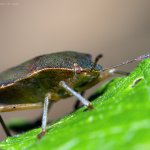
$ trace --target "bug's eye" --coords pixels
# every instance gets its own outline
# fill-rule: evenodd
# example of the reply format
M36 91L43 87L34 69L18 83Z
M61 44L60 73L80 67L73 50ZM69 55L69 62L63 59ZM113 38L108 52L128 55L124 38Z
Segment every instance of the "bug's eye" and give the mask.
M76 63L73 64L74 68L74 72L77 74L80 74L83 70L83 68Z

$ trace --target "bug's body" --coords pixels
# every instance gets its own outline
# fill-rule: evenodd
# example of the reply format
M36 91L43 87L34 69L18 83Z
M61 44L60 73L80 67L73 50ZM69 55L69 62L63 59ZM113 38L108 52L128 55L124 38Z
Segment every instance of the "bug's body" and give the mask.
M35 108L43 106L42 127L42 132L37 136L40 138L44 135L46 131L47 117L49 102L56 101L62 98L65 98L74 95L84 105L88 107L88 108L92 108L91 103L83 97L77 92L82 92L91 87L102 80L112 75L113 73L126 74L122 71L118 71L114 68L127 64L134 61L138 61L150 57L150 55L144 55L137 58L133 60L124 62L118 65L105 69L104 69L99 65L97 63L98 59L103 55L100 55L96 58L94 63L92 62L91 55L82 53L72 52L66 51L68 52L62 52L50 54L45 55L37 57L26 62L20 65L10 69L0 74L0 104L6 104L0 107L0 112L9 111L28 109ZM0 114L0 121L4 129L8 136L11 136L5 125Z
M58 53L49 54L37 57L24 63L20 65L10 69L0 74L0 103L7 104L15 104L32 103L36 103L44 100L46 93L51 93L51 100L58 100L65 97L70 96L63 88L59 86L59 81L64 81L72 88L80 92L85 90L90 87L94 84L98 82L99 72L102 68L99 64L93 71L90 71L93 65L90 54L86 54L74 52L60 52ZM76 75L75 71L74 64L78 64L82 69L82 73Z

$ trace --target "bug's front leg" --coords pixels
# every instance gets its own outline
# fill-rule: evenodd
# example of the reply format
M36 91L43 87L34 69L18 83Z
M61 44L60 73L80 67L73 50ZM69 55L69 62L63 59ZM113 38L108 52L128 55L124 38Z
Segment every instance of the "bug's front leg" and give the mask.
M117 74L125 76L129 75L131 73L124 71L120 70L113 68L115 69L110 69L105 71L101 70L103 71L100 73L99 81L101 81L110 77L114 75L115 74Z
M118 74L121 75L126 76L130 74L130 72L128 72L121 70L115 69L111 69L110 72L114 74Z
M60 86L62 87L67 91L76 97L83 105L87 106L88 109L92 109L93 107L91 103L86 99L83 97L78 93L68 86L64 81L60 81Z
M38 139L42 138L42 137L46 132L47 121L48 111L49 104L50 94L47 94L45 97L43 110L42 121L42 126L41 124L42 131L38 134L37 138L38 136Z
M77 110L80 106L80 104L81 104L79 100L77 98L77 102L76 100L73 110L73 111ZM81 93L82 98L83 97L85 93L85 91L84 91L82 92Z

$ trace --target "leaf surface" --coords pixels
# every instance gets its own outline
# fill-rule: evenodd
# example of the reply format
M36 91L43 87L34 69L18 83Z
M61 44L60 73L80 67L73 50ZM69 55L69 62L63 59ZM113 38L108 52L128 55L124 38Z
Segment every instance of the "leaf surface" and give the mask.
M94 109L90 111L85 111L85 106L77 111L66 116L58 121L52 125L49 125L47 134L40 140L37 140L36 136L40 131L40 129L35 129L20 135L8 138L0 143L0 149L18 150L22 149L35 150L49 150L47 149L56 150L93 150L106 149L111 150L122 149L130 149L134 150L142 149L146 150L150 149L150 58L141 62L138 66L130 75L126 77L118 78L107 84L107 87L103 93L103 95L99 97L92 102Z

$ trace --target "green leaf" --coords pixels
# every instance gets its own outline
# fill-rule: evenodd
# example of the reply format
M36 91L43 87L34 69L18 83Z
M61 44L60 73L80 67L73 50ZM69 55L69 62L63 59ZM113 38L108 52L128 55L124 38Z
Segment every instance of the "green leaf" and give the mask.
M118 78L109 83L108 84L103 95L99 97L92 102L94 109L90 111L84 111L86 107L84 107L73 113L63 118L57 122L50 126L49 124L48 131L44 137L40 141L36 137L40 131L40 129L35 129L20 135L8 138L0 143L0 149L18 150L22 149L35 150L33 149L40 150L46 149L55 150L84 150L109 149L107 150L126 149L140 150L142 149L146 150L150 149L150 58L140 63L136 69L127 77Z

